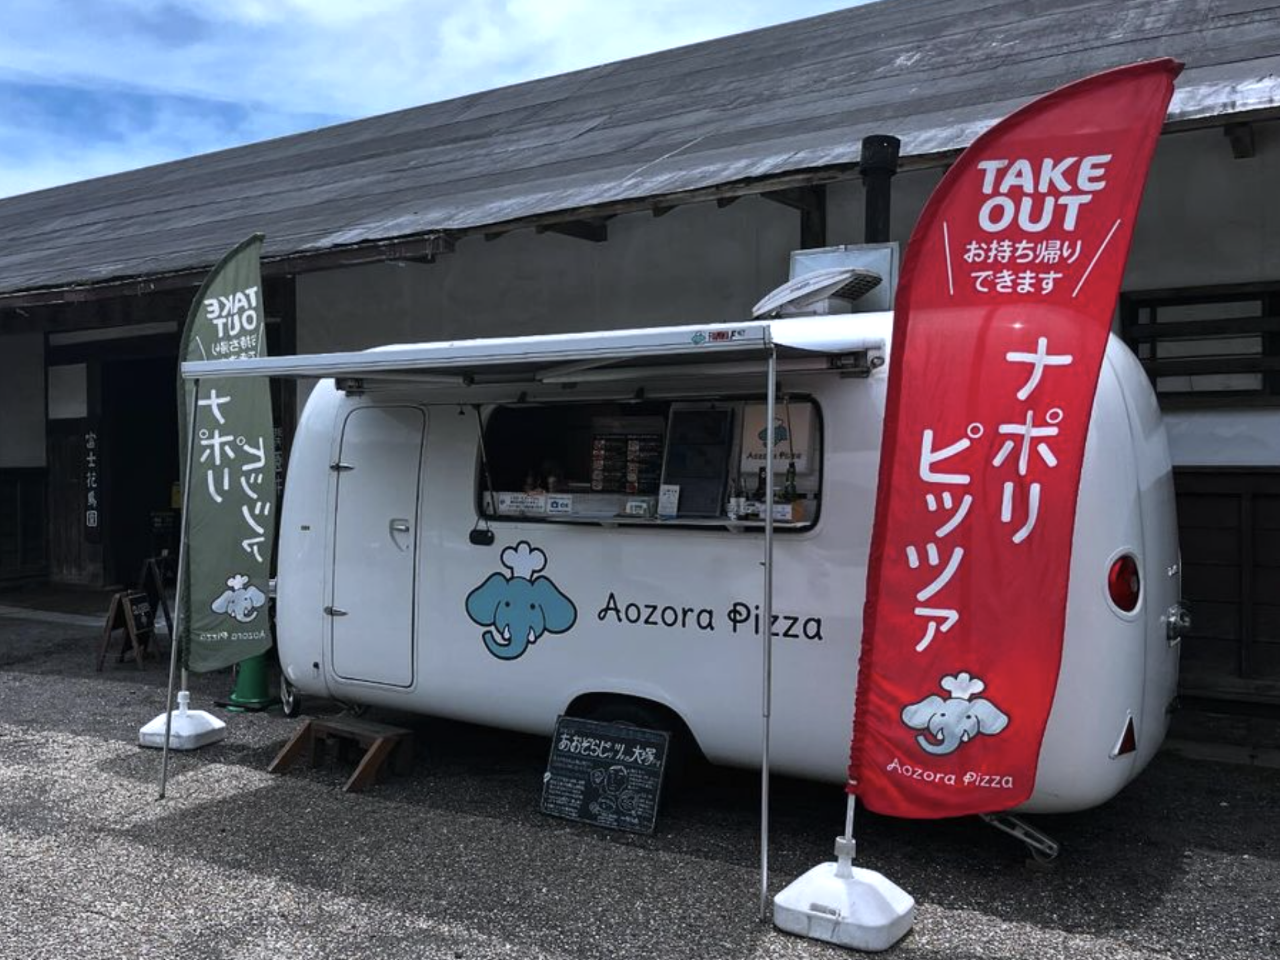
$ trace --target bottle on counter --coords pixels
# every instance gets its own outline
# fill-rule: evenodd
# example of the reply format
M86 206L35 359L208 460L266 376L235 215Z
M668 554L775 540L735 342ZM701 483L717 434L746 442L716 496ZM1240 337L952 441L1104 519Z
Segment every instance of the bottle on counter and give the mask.
M766 467L760 467L758 473L756 487L751 498L757 502L764 502L766 497L767 488L766 479Z
M782 494L782 501L788 503L794 502L798 499L798 495L796 479L796 464L793 458L789 463L786 471L784 484Z

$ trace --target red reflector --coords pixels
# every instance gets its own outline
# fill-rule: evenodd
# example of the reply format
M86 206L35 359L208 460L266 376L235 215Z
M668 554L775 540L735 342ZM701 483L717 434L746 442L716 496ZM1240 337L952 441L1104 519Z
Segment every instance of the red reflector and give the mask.
M1127 718L1125 729L1117 749L1115 756L1121 756L1126 754L1133 753L1136 749L1136 733L1132 716Z
M1108 574L1108 591L1113 604L1123 612L1131 612L1136 609L1140 595L1140 580L1137 562L1133 556L1127 554L1115 559Z

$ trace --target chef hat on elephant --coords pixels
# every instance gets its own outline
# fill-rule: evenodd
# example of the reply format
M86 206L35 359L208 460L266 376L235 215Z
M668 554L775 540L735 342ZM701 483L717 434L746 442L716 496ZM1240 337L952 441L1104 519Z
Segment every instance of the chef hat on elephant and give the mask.
M501 563L510 570L513 577L517 577L532 581L535 574L546 567L546 556L544 552L534 548L526 541L521 541L514 547L508 547L501 552Z
M943 677L939 685L956 698L967 700L973 696L982 692L985 688L985 683L979 679L973 677L967 672L962 672L956 675Z

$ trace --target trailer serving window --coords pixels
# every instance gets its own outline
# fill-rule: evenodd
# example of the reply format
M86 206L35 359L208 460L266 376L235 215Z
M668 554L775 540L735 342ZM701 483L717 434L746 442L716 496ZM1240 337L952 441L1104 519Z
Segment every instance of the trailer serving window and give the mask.
M770 509L778 529L806 529L816 522L821 504L821 417L817 405L808 397L785 397L775 404L775 445L771 456L765 451L766 407L762 397L728 399L499 405L488 413L484 434L484 463L477 473L477 504L488 519L543 520L549 522L663 524L744 528L761 527ZM774 503L765 503L765 470L774 471Z

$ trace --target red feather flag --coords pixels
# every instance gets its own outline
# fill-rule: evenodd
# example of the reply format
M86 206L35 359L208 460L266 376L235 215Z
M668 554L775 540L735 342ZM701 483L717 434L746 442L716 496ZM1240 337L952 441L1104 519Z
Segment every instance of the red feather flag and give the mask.
M1054 91L1024 107L979 137L959 158L929 200L908 245L897 298L876 513L872 543L848 788L872 810L899 817L945 817L1010 809L1030 797L1060 667L1076 502L1089 418L1141 194L1180 64L1163 58L1104 72Z

